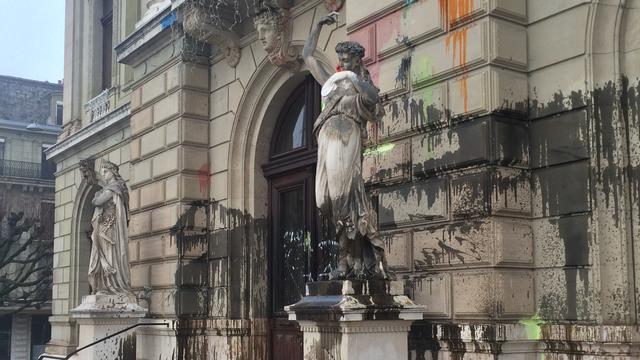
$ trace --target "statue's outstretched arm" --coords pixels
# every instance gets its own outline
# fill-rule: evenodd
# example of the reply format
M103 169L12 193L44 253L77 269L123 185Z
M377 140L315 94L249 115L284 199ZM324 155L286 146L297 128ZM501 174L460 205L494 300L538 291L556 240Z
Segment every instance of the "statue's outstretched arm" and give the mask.
M323 25L326 25L335 23L335 19L329 15L321 19L315 26L306 42L302 52L302 57L307 67L316 80L322 85L328 80L331 75L327 72L318 59L313 56L314 51L317 46L319 35Z

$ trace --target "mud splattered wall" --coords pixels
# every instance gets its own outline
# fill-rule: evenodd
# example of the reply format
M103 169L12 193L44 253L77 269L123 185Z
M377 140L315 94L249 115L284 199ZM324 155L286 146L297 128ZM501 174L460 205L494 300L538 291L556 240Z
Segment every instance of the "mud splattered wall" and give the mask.
M207 216L203 207L194 206L193 201L208 199L208 186L200 186L199 171L208 171L207 149L208 137L206 117L208 113L208 68L196 64L179 62L176 58L132 89L131 142L132 173L130 206L132 214L129 229L132 285L137 291L146 286L153 288L149 302L149 311L156 316L204 315L208 313L208 264L200 258L207 253L208 243L207 236L194 237L192 233L198 233L207 228Z
M531 159L533 202L533 225L535 250L537 315L546 320L595 320L597 286L593 280L593 255L589 233L591 205L590 201L588 128L589 118L586 98L584 57L584 34L571 29L586 29L588 5L572 7L567 1L552 8L529 4L529 68ZM553 33L559 36L551 36L550 29L555 29Z
M379 223L386 235L391 264L406 282L415 300L428 306L426 318L448 320L514 319L530 316L534 311L533 256L532 231L528 219L532 213L529 180L529 141L526 121L527 75L526 35L525 28L526 10L524 1L499 2L423 0L391 3L378 9L357 1L348 2L348 30L351 38L364 44L368 52L368 64L385 100L386 115L382 122L369 127L370 146L365 154L365 173L371 190L378 200Z
M424 328L416 327L414 348L418 357L437 348L462 355L465 341L499 340L505 324L533 324L535 331L515 338L548 340L548 352L563 352L554 345L583 341L601 341L595 336L580 335L577 327L564 329L557 325L570 322L630 324L636 322L636 251L635 232L638 226L637 172L638 112L638 61L636 1L603 5L586 1L520 1L424 0L376 2L374 8L354 0L349 3L348 34L369 50L367 62L385 98L386 118L369 128L369 147L365 152L365 171L369 188L378 201L379 223L385 231L392 264L411 290L415 300L428 305ZM491 331L476 332L482 324L502 324ZM626 327L608 330L626 335ZM440 339L439 343L424 342L425 337ZM479 349L475 352L496 352L496 348Z

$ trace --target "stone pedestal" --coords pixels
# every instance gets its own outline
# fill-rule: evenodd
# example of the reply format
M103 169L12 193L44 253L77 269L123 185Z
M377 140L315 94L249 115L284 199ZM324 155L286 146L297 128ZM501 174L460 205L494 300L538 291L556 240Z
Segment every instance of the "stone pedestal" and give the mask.
M145 317L147 310L137 305L135 298L119 295L91 295L83 297L82 304L71 311L73 317L79 325L78 349L102 338L138 323L140 319ZM73 358L87 360L114 359L135 359L136 353L136 340L135 331L131 330L85 349L80 352Z
M412 322L423 318L424 307L415 304L404 295L400 283L385 281L372 281L346 280L344 281L320 281L307 284L307 295L297 303L286 307L290 320L297 320L304 335L304 360L340 359L345 360L408 359L408 333Z

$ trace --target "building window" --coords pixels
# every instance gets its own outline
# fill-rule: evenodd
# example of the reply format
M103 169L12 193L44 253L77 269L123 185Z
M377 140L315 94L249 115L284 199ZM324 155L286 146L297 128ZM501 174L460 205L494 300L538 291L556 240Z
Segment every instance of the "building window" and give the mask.
M62 102L58 102L60 101L56 102L56 125L60 125L60 127L63 123L63 106Z
M41 179L49 180L53 180L55 179L54 175L56 170L55 162L46 159L46 155L45 153L48 148L53 145L47 144L42 145L40 170Z
M103 0L103 17L101 18L102 30L102 89L107 89L111 87L112 67L113 39L113 5L112 0Z

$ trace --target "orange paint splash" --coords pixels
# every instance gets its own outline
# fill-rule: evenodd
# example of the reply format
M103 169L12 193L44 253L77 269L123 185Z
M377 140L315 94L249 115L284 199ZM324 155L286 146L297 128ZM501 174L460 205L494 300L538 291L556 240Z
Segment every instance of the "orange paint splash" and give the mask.
M474 0L438 0L441 17L446 20L448 25L451 25L464 19L470 16L474 9Z
M463 98L464 106L464 111L468 112L468 89L467 84L468 74L466 74L467 54L467 49L468 27L450 32L445 39L446 53L451 54L452 58L453 66L461 66L464 74L459 81L460 94ZM465 18L469 17L474 10L473 5L473 0L439 0L441 17L446 21L447 27Z

